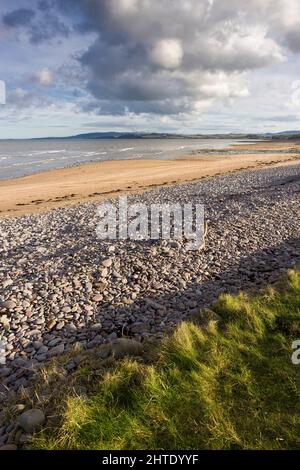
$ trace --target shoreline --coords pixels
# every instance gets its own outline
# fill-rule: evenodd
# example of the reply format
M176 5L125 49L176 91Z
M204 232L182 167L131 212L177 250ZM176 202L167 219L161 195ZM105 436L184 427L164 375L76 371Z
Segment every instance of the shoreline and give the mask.
M108 199L117 195L137 193L159 186L163 187L171 185L195 181L205 178L227 174L232 172L270 166L295 164L300 163L300 155L283 152L298 148L295 143L269 142L261 143L251 144L251 151L256 149L257 153L247 154L242 152L249 150L249 145L239 145L240 154L211 156L205 153L193 156L187 156L172 160L113 160L89 163L77 166L51 170L26 176L0 181L0 218L21 216L46 212L56 208ZM259 154L262 149L272 150L276 151L280 149L282 153Z

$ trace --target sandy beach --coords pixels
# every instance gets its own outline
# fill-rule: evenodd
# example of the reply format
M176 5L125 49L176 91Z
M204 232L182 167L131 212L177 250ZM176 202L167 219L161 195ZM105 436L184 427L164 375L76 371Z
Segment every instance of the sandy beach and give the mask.
M244 169L256 168L267 165L293 164L300 159L300 153L284 153L297 149L299 143L283 142L264 142L251 145L247 144L235 146L233 150L239 150L241 154L208 155L201 155L185 157L180 159L159 161L155 160L140 160L108 161L81 165L76 167L53 170L32 175L9 180L0 181L0 217L15 216L44 212L57 207L63 207L89 201L102 200L117 194L140 192L155 186L162 186L191 181ZM251 150L252 153L242 153ZM259 153L265 150L269 153Z

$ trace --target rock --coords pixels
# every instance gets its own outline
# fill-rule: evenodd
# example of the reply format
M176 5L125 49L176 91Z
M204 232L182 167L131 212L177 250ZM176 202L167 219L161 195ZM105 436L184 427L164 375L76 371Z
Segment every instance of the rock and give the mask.
M111 343L107 343L109 344L103 344L99 349L99 355L102 360L106 359L110 356L112 351L112 347Z
M91 326L91 330L94 331L100 331L102 329L102 325L99 321L99 323L96 323Z
M86 286L86 291L89 292L93 291L92 290L92 286L93 287L91 282L87 282L85 288Z
M95 302L101 302L99 301L103 300L103 296L101 294L97 294L91 299Z
M76 363L74 361L70 361L70 362L66 364L65 369L66 367L66 370L70 371L75 369L76 367Z
M6 300L8 301L4 301L0 303L0 307L1 309L12 310L16 307L16 303L15 302L11 300Z
M49 342L48 345L49 347L53 347L60 343L61 342L61 338L55 338Z
M133 334L139 334L149 332L150 328L150 324L146 322L136 322L131 325L130 330Z
M156 310L161 310L165 309L165 307L157 302L156 302L151 299L146 299L146 304L152 308Z
M73 334L77 333L77 328L74 323L71 323L66 326L66 331L69 333Z
M19 413L23 411L24 411L25 407L25 405L23 404L17 404L13 406L13 410L15 413Z
M89 313L93 310L93 306L89 304L85 304L87 305L84 305L84 310L88 313Z
M19 424L22 429L27 433L31 434L39 430L45 421L45 416L42 410L38 409L31 409L22 413L19 418Z
M169 244L170 248L176 249L180 249L181 248L181 244L177 241L173 240L175 241L170 241Z
M8 315L2 315L0 318L0 323L4 326L9 326L10 324L10 319L6 316Z
M53 357L62 354L64 351L64 344L62 343L52 348L47 354L49 357Z
M104 259L106 260L102 261L102 265L106 268L108 268L112 266L112 260L111 258L107 258L109 259Z
M115 332L110 333L107 337L110 341L115 340L113 339L117 339L117 333Z
M5 368L0 368L0 377L6 377L10 375L12 371L12 369L7 367L3 367Z
M45 354L48 350L49 349L46 345L42 345L37 352L37 354Z
M40 362L42 362L46 361L47 357L46 354L38 354L34 357Z
M99 282L95 285L97 286L97 290L100 292L104 292L107 288L107 284L104 282Z
M55 319L52 320L51 319L47 325L47 328L50 330L52 330L55 326L57 322L57 320Z
M117 338L109 343L102 345L99 349L99 355L103 360L111 356L116 359L120 359L128 355L135 356L141 355L143 351L143 347L141 343L140 343L135 340L127 338Z
M70 306L65 306L64 308L63 306L62 312L67 314L71 312L71 310L72 310Z
M4 288L5 288L13 284L13 281L11 279L7 279L5 280L4 280L2 285L3 287Z
M17 446L14 444L6 444L2 446L1 445L0 450L6 450L13 451L17 450Z
M106 268L102 269L100 272L100 276L103 278L107 277L108 273L108 269Z
M5 365L6 363L6 356L1 354L0 355L0 365Z
M208 328L214 326L212 325L216 326L222 319L217 313L212 310L208 308L203 308L205 309L199 309L197 314L195 315L194 316L196 322L202 327L207 329Z

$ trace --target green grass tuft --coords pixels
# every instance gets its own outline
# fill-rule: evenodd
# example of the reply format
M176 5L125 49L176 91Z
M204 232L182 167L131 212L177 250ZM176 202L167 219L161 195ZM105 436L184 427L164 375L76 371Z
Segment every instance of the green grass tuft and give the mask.
M33 439L32 447L42 449L300 449L300 367L291 364L292 341L300 338L300 270L290 272L284 286L277 289L271 288L255 296L242 293L236 296L222 295L212 308L221 318L217 325L213 321L204 329L192 322L181 323L171 337L164 339L157 362L149 365L127 358L120 362L111 370L100 377L90 397L66 397L63 416L59 425L44 430Z

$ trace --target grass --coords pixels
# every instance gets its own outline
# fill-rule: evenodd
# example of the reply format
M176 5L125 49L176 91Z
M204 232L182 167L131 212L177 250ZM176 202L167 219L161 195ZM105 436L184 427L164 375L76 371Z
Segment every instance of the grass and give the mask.
M116 364L93 380L93 392L87 396L65 396L61 406L62 414L59 423L44 430L33 439L30 446L41 449L300 449L300 367L292 364L292 341L300 338L300 269L290 272L280 287L267 289L255 295L241 293L236 296L222 295L211 309L220 317L220 322L209 321L204 329L197 321L181 323L171 337L165 339L161 345L155 362L149 364L137 359L127 358ZM90 375L85 365L84 375Z

